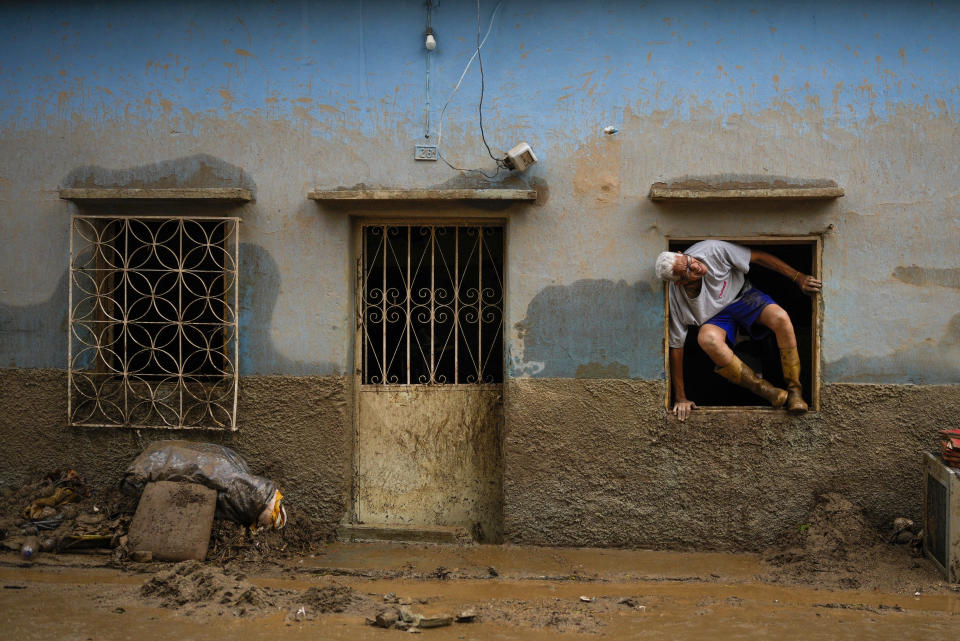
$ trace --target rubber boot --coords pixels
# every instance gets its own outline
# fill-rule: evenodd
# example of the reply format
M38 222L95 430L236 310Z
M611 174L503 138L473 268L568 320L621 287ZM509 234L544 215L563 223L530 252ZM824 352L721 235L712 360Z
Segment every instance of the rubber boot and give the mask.
M788 392L774 386L759 376L735 355L732 361L725 366L716 368L716 372L728 380L746 389L770 402L773 407L777 408L783 406L788 397Z
M801 367L797 347L780 349L781 357L781 362L784 379L787 384L788 396L786 404L788 411L792 413L804 413L808 411L808 405L804 400L802 394L802 387L799 379Z

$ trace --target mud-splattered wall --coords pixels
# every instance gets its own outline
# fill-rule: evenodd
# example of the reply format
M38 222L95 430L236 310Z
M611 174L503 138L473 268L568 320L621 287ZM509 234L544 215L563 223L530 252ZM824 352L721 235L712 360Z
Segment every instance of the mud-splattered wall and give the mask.
M823 383L956 384L960 381L960 294L956 250L960 243L960 171L954 154L960 146L960 8L953 3L874 2L505 2L496 11L484 53L483 131L496 154L525 139L541 159L520 180L541 190L539 202L503 209L507 227L505 338L507 379L664 379L662 286L653 277L652 260L672 236L823 235L822 366ZM425 5L421 1L347 3L178 2L5 3L0 11L0 204L0 365L9 368L64 368L66 361L68 218L78 207L57 197L59 186L242 186L253 190L255 201L226 211L241 216L241 374L339 377L353 370L351 218L349 210L327 208L305 198L310 189L344 186L433 187L465 180L444 164L414 161L413 146L429 138L454 165L493 171L479 129L480 68L475 61L456 94L451 94L477 40L476 5L440 2L431 16L439 45L428 57L423 47ZM646 197L652 182L691 176L772 180L777 177L832 179L846 189L845 198L820 204L655 204ZM523 444L524 416L508 411L507 444ZM498 4L481 2L482 34ZM457 206L443 215L475 216L480 210ZM662 396L645 406L644 412L663 413ZM429 206L404 214L437 213Z

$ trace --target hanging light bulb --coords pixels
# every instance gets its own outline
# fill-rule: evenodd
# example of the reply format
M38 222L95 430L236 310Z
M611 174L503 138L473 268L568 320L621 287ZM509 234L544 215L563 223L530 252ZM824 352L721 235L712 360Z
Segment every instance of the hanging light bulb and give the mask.
M432 28L428 27L426 31L425 47L428 51L432 51L436 49L437 44Z

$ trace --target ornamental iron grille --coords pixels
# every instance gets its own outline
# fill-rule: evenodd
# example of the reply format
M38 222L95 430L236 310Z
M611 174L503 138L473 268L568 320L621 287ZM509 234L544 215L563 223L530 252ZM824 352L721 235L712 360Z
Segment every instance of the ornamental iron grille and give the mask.
M503 257L504 231L502 226L445 224L441 225L372 225L363 227L361 299L358 312L362 338L362 383L372 385L411 385L494 384L503 382Z
M238 218L73 216L71 234L68 413L71 426L236 430L238 327Z

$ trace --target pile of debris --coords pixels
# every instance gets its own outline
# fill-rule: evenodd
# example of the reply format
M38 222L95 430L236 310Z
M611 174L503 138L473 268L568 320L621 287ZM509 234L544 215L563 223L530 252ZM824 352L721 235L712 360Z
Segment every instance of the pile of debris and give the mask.
M121 545L136 504L136 500L117 491L96 495L88 487L83 477L74 470L57 470L36 481L16 489L6 488L0 490L0 543L6 549L21 552L27 559L39 552L65 552L87 554L111 554L112 549Z
M899 584L905 575L895 568L902 567L902 558L905 553L920 556L921 535L912 520L901 517L895 520L889 533L885 535L869 523L861 509L840 494L828 493L819 497L806 522L799 525L794 537L785 547L768 553L764 559L774 570L762 579L777 582L833 582L840 588L853 589L869 586L880 587ZM916 574L917 583L925 581L922 563L914 563L908 574Z
M373 617L366 618L366 624L377 627L405 631L417 631L421 629L435 628L449 626L455 623L471 623L477 620L477 612L472 609L464 610L455 615L445 611L434 611L429 608L422 608L429 602L425 599L419 599L416 606L411 599L399 598L395 593L390 593L383 596L384 605L379 608L379 612Z
M112 555L115 561L177 561L210 559L224 563L235 560L260 562L269 558L308 553L330 538L331 530L316 527L307 519L296 519L296 527L284 528L289 518L280 493L273 481L250 474L245 461L229 448L212 444L170 440L153 442L129 465L119 486L96 496L76 470L57 471L23 487L0 489L0 546L18 552L30 560L39 552L62 552Z
M257 616L275 612L284 606L286 591L258 587L248 582L242 574L230 576L220 569L210 567L196 561L185 561L151 578L141 587L140 596L164 608L177 609L180 613L189 614L212 611L218 614L231 614L235 616Z

